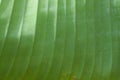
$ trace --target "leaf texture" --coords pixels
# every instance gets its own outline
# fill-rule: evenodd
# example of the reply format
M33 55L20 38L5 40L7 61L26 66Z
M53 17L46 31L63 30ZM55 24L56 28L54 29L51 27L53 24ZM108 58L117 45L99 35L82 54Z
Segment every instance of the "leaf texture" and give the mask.
M120 28L120 0L0 0L0 80L120 80L120 49L119 50L120 38L119 34Z

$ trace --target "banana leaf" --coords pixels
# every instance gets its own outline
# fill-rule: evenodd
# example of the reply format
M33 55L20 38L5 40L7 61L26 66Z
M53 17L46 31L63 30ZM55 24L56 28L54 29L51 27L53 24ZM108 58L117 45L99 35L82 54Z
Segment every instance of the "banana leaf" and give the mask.
M0 80L120 80L120 0L0 0Z

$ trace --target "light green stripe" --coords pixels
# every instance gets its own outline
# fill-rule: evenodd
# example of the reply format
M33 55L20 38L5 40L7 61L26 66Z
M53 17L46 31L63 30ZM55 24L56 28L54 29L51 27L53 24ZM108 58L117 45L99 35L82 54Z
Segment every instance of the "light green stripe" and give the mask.
M7 2L4 0L6 2L2 2L2 5L0 7L0 45L1 43L0 48L0 55L3 53L1 52L3 48L5 41L8 29L10 21L10 17L12 12L14 0L11 0L11 2ZM6 8L8 9L4 9L4 5L5 6L9 6ZM2 13L3 13L3 10L5 10L4 16ZM8 4L9 4L10 5L8 5Z
M119 0L110 0L110 5L111 9L110 7L111 14L111 18L112 30L112 34L113 46L112 44L113 50L113 57L112 55L113 59L112 68L110 79L111 80L119 80L120 79L119 75L120 73L119 66L120 68L119 62L120 64L119 60L120 61L119 57L120 57L119 45L120 41L119 43L120 39L119 36L119 32L120 28L119 30L120 23L120 19L119 21L120 17L120 7Z
M73 64L71 77L74 79L75 78L76 79L80 79L80 78L82 74L85 62L87 45L86 47L87 43L87 32L86 17L86 10L85 12L86 8L85 4L86 6L86 1L84 0L76 0L76 21L75 19L76 23L75 21L76 25L76 29L75 44L75 55Z
M27 70L25 75L24 76L23 80L35 80L35 79L38 75L36 74L38 74L42 59L43 55L43 54L45 43L46 29L47 29L46 26L47 22L48 10L48 0L43 0L45 1L41 0L38 0L38 4L37 15L37 20L36 25L35 38L33 48L32 54L28 69ZM32 77L29 77L30 76Z
M6 38L5 42L6 41L2 51L2 55L0 57L0 66L1 64L0 69L0 78L3 79L4 79L7 73L11 67L12 64L15 58L17 49L19 44L20 37L21 33L20 35L21 31L21 22L23 18L25 6L25 1L23 1L25 0L21 1L21 5L17 0L14 2L14 6L13 11L11 16L11 20L9 26ZM13 20L16 19L17 16L17 20ZM19 5L21 6L18 6ZM4 63L6 64L3 64Z
M66 0L66 31L65 40L65 44L64 57L62 65L61 71L60 75L61 73L61 80L70 80L68 79L72 76L71 75L72 68L74 55L75 41L75 9L74 11L75 7L75 3L74 0L68 0L70 1Z
M85 65L83 71L83 73L81 77L81 80L90 80L92 76L94 68L95 62L95 26L94 11L94 0L86 0L86 18L87 32L87 51Z
M64 0L58 0L57 4L58 2L57 11L57 17L56 32L56 37L55 41L56 39L55 43L54 56L52 60L52 65L46 80L59 80L60 70L62 65L64 53L65 39L66 26L65 25L65 5ZM61 6L62 5L64 6Z
M30 56L31 56L31 52L33 47L32 48L34 35L35 29L36 16L35 18L36 14L36 12L37 6L36 8L37 1L33 0L35 1L31 0L31 1L29 0L27 6L26 4L27 9L26 9L24 18L22 27L21 38L17 53L16 52L16 57L11 69L10 70L8 76L7 75L6 80L12 79L11 80L19 78L20 77L21 79L24 74L28 65ZM32 11L34 12L29 12Z
M111 30L112 32L111 28L111 24L110 11L110 7L109 2L110 4L109 0L104 0L106 1L102 1L102 5L103 4L101 8L102 12L101 14L102 20L101 18L102 22L102 26L104 33L102 39L103 37L103 45L104 43L103 48L103 54L102 58L103 56L102 63L103 63L102 66L102 75L101 73L102 77L102 80L109 80L110 72L111 74L112 62L112 34Z
M55 36L55 30L54 30L56 26L56 18L57 12L56 14L57 10L57 4L56 6L57 2L56 0L49 0L48 5L48 13L47 22L46 29L45 34L46 32L45 40L45 44L43 54L44 52L42 59L42 61L39 68L39 72L38 72L36 80L41 80L39 79L44 80L46 79L52 63L53 54L54 50Z

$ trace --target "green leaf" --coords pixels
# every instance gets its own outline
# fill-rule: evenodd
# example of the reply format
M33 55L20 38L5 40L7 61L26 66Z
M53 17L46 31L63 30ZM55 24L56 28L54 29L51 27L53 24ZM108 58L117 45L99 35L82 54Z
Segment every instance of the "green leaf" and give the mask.
M120 68L119 70L120 64L120 45L119 47L120 41L120 37L119 33L120 29L120 0L0 0L0 80L120 80Z

